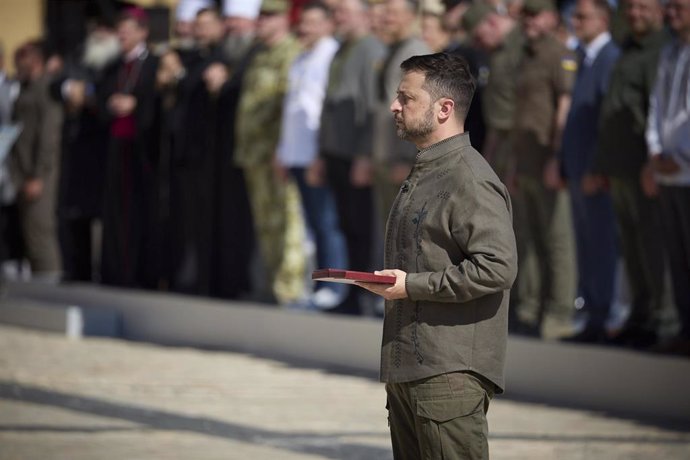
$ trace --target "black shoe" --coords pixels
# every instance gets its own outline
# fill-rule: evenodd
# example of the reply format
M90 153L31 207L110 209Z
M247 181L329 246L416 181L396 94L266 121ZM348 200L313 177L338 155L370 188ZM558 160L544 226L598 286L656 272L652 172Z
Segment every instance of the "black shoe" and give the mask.
M540 330L539 326L532 325L520 320L516 319L509 322L509 333L512 334L527 337L540 338Z
M586 327L585 329L578 333L568 337L561 339L561 341L569 343L596 344L604 344L607 338L605 332L602 328Z
M656 353L690 357L690 338L678 336L657 344L649 348L648 351Z
M636 328L623 328L619 333L608 341L609 344L616 346L628 347L638 349L645 349L651 347L657 343L658 339L657 334L653 331Z

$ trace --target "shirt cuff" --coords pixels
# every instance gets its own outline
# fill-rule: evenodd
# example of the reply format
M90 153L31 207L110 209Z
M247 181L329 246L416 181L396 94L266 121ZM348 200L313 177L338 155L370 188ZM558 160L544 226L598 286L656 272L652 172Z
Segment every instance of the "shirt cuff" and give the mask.
M407 273L405 281L405 287L408 298L412 301L425 300L429 299L431 295L429 291L429 278L431 274L429 271L425 273Z

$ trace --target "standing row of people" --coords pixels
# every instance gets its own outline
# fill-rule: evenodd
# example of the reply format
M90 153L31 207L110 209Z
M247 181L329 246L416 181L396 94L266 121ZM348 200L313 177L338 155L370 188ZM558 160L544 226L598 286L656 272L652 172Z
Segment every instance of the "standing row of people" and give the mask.
M415 160L416 148L398 139L388 109L400 79L400 63L411 56L440 50L465 57L479 85L466 122L474 146L481 150L512 193L521 272L514 288L514 331L557 338L572 334L575 298L588 312L587 325L572 341L610 342L606 327L616 290L616 265L622 255L632 294L631 314L615 342L641 347L657 342L660 311L664 302L664 272L669 266L682 329L680 338L687 337L687 257L685 154L684 93L687 80L687 0L671 0L666 9L671 34L664 25L664 6L657 0L627 0L621 5L629 37L616 44L610 34L615 13L605 0L577 0L572 13L572 32L551 0L423 2L411 0L304 2L294 35L289 22L290 1L226 1L222 12L210 1L180 1L177 44L163 53L153 53L146 47L147 21L141 10L127 10L117 25L120 55L109 64L89 65L88 55L107 55L114 36L96 26L74 66L49 80L50 104L62 100L65 115L60 194L60 234L68 276L88 279L93 218L103 216L102 282L224 297L263 293L259 297L352 313L367 311L369 298L360 290L325 284L304 291L308 261L304 240L315 241L317 265L367 270L379 265L382 241L372 236L385 232L387 212Z
M486 155L510 188L515 206L515 226L520 254L520 273L515 286L513 329L521 333L565 338L575 342L610 343L642 348L651 346L671 352L689 354L687 283L689 277L684 214L690 201L680 205L676 194L683 194L683 135L689 130L681 101L687 84L688 63L682 60L688 28L687 1L675 0L665 6L657 0L627 0L621 6L627 28L627 37L620 44L613 41L611 31L615 12L605 0L577 0L571 16L573 36L559 34L560 15L551 0L525 0L519 19L503 13L487 3L474 3L464 16L464 24L477 44L488 52L490 72L485 94L488 131ZM632 297L630 313L618 334L610 334L606 325L615 298L617 263L622 255ZM668 270L674 285L673 293L680 329L677 337L658 346L662 309L665 301L664 274ZM584 328L573 335L573 301L588 312ZM666 124L658 120L658 106L662 106ZM668 196L658 192L669 185Z

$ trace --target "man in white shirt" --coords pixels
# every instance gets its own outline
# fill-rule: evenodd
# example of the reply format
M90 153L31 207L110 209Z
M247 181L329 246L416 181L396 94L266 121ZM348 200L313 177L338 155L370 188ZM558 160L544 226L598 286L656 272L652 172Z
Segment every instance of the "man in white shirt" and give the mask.
M658 67L657 78L650 102L647 131L647 141L650 158L648 166L642 173L642 185L648 195L659 193L662 210L664 233L661 237L666 245L680 327L679 336L666 343L660 345L657 350L690 356L690 268L690 0L669 0L667 7L668 22L675 35L674 39L663 48Z
M286 178L288 173L293 176L299 187L306 219L316 245L316 259L319 268L347 268L346 242L340 229L335 202L331 190L326 186L307 180L306 171L316 159L318 150L318 137L322 108L328 81L330 64L339 46L333 35L334 27L331 10L322 2L311 2L304 7L301 13L298 29L299 38L305 49L295 60L289 71L288 91L285 98L280 139L276 154L276 168L279 178ZM318 286L311 297L311 305L322 309L335 307L346 297L347 285L332 284L328 286Z

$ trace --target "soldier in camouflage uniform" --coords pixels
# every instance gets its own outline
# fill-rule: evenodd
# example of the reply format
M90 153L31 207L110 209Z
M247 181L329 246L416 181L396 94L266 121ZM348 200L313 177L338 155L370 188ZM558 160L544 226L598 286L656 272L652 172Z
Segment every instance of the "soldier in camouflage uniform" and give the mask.
M303 296L305 260L303 251L304 225L301 214L299 192L292 179L278 179L274 173L273 162L279 137L283 100L286 93L289 67L299 51L299 46L295 38L290 35L287 15L289 4L284 0L263 0L257 26L257 37L263 46L253 59L244 77L242 93L240 97L236 127L236 143L235 162L244 169L259 247L273 295L279 303L295 302Z

